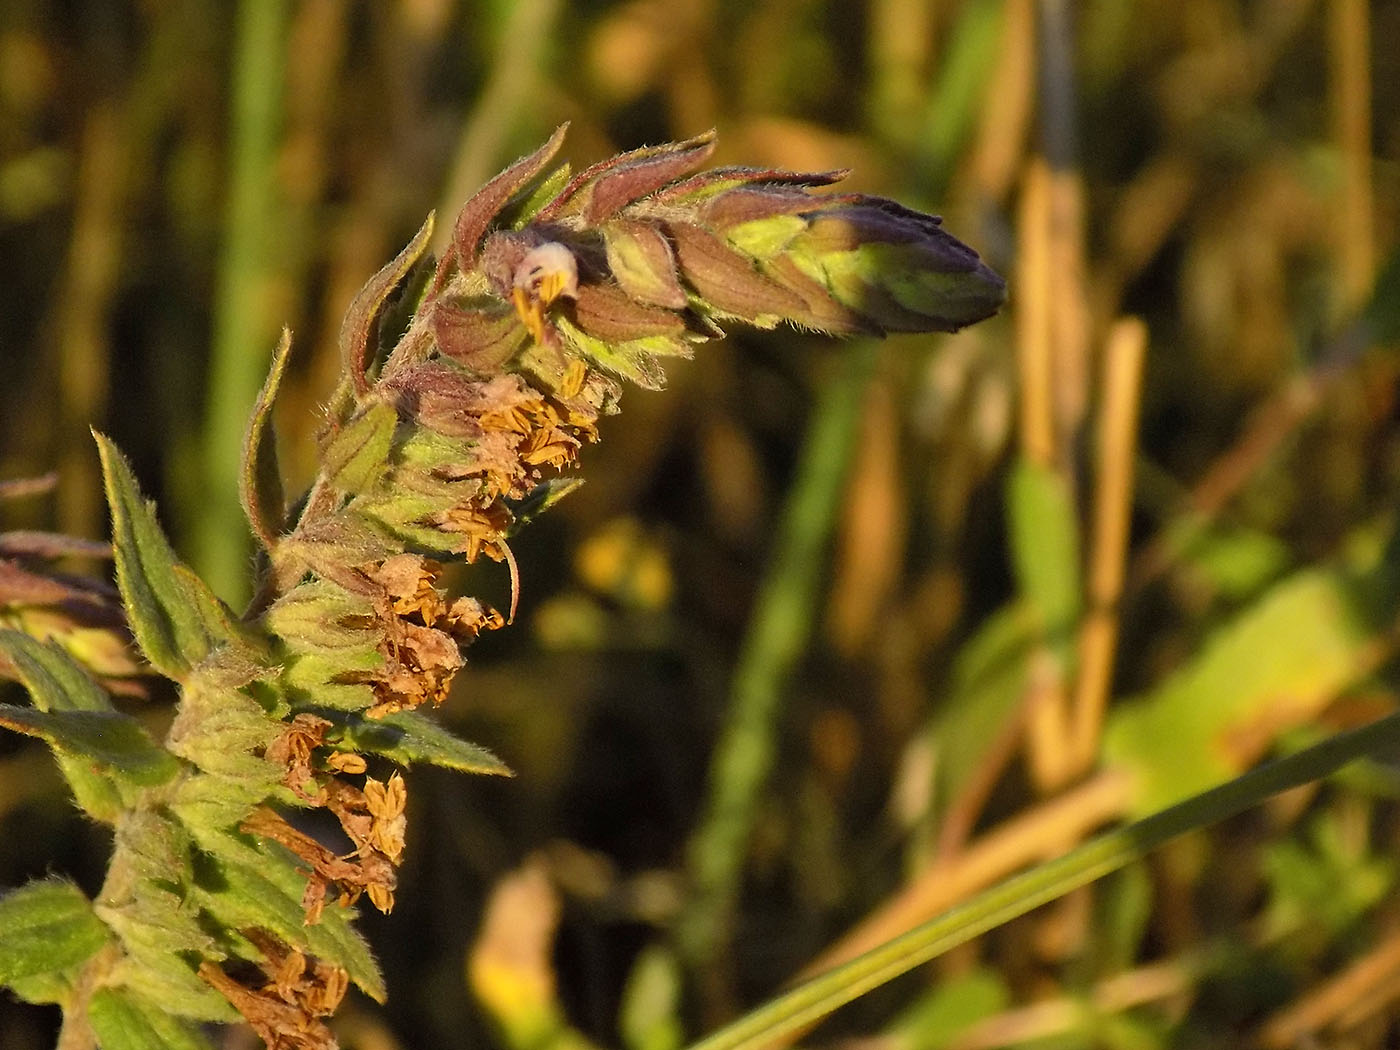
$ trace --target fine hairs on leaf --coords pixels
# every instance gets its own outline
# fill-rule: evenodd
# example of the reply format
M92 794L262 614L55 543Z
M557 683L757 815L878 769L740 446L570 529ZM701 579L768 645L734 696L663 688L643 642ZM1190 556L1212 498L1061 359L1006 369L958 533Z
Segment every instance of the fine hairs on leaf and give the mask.
M351 984L382 1000L386 984L354 922L359 902L390 912L405 848L407 782L398 769L421 762L477 774L510 775L488 748L456 738L426 713L444 701L473 639L508 622L498 609L445 587L444 566L482 558L514 563L507 541L513 531L575 488L579 451L598 438L598 418L617 411L623 383L660 388L666 358L686 357L734 323L766 328L782 323L833 334L953 331L996 313L1006 295L1003 280L933 218L878 196L823 191L843 176L731 167L704 171L715 135L621 154L578 173L552 165L566 129L492 180L460 210L448 248L435 263L426 253L434 218L355 296L340 330L341 375L319 428L317 477L290 512L278 465L272 412L294 348L284 332L245 435L238 496L263 554L254 603L239 617L179 560L124 456L98 433L122 615L146 664L179 688L175 716L161 741L111 703L104 677L66 650L13 631L0 633L4 667L29 690L33 706L0 705L0 725L48 743L86 815L114 829L108 877L92 900L68 882L38 882L0 897L0 980L22 997L62 1005L64 1050L189 1050L210 1046L208 1024L243 1021L273 1050L332 1050L337 1044L328 1022ZM303 830L299 815L317 809L338 827L346 847L332 848ZM406 285L403 315L381 324L385 310Z

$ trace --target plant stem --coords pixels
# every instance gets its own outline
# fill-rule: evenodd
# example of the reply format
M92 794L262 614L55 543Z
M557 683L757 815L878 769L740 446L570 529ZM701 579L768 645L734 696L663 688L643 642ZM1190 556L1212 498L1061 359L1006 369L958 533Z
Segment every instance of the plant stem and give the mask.
M247 569L250 540L239 504L239 455L243 432L275 342L274 303L268 301L277 230L274 178L285 70L285 46L289 6L286 0L242 0L237 9L233 72L229 179L201 457L198 514L194 522L194 559L197 570L216 593L237 608L247 598Z
M678 948L696 972L706 971L724 944L758 798L770 771L774 749L775 723L784 684L809 639L823 561L859 428L860 408L876 356L876 343L851 347L841 377L825 387L809 428L802 459L785 508L770 569L762 583L731 688L728 716L710 766L710 796L704 817L690 844L688 862L694 897L678 928Z
M1057 859L1015 877L866 954L805 983L698 1042L689 1050L756 1050L784 1042L852 1000L963 943L1131 863L1174 837L1229 818L1280 792L1324 778L1355 759L1400 746L1400 714L1394 714L1362 727L1338 734L1314 746L1265 765L1125 827L1110 831Z

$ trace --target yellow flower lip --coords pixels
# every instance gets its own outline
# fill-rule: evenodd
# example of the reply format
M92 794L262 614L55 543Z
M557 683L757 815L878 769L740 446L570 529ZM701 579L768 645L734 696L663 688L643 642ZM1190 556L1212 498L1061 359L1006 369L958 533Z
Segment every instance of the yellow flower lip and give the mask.
M572 251L559 242L548 241L535 247L525 255L515 269L512 281L511 299L522 322L537 344L544 345L546 340L544 311L560 297L577 298L578 288L578 274L577 261Z

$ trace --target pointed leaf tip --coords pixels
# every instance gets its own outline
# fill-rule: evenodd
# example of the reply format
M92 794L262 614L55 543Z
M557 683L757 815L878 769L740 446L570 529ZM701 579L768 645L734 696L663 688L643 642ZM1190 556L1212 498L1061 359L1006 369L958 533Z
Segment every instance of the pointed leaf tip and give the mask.
M497 216L509 201L536 178L551 161L562 145L568 126L567 122L558 126L549 139L539 149L515 162L493 178L470 198L459 214L454 228L453 245L459 267L466 271L475 266L481 241Z
M285 513L285 495L278 460L275 436L272 424L272 412L291 354L291 329L284 328L272 360L268 375L258 396L245 436L240 481L240 495L243 508L255 536L265 549L271 550L282 527Z
M200 607L177 571L178 562L157 520L153 505L144 499L129 464L112 442L99 432L93 431L100 455L112 524L112 538L118 585L131 629L145 657L157 671L177 681L208 655L212 645Z
M343 320L339 336L343 370L351 384L357 399L363 398L370 390L369 370L373 364L369 351L370 341L375 329L375 324L386 301L424 255L434 227L435 213L429 213L418 232L393 260L378 271L357 294Z

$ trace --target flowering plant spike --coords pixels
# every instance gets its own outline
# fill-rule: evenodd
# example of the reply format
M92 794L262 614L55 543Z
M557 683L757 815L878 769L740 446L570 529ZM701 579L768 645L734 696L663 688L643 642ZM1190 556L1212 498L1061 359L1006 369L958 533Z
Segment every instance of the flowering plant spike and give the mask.
M843 176L730 167L703 171L714 135L624 154L576 174L546 171L565 130L491 180L459 213L448 250L434 266L424 257L433 220L354 299L340 333L343 374L319 435L320 472L307 495L286 512L269 420L291 345L285 336L248 428L241 496L267 564L253 607L237 617L177 560L119 451L99 435L122 610L148 666L180 686L179 710L163 742L111 702L104 670L85 663L82 648L39 641L20 630L0 630L0 670L28 686L33 707L0 706L0 724L50 743L82 809L115 830L108 881L92 902L66 882L38 883L0 899L0 924L18 932L0 947L0 981L23 997L65 1007L65 1046L203 1047L203 1023L246 1020L273 1050L328 1050L336 1045L326 1021L351 983L380 999L385 985L351 919L359 897L388 912L404 847L406 783L396 768L420 761L483 774L509 772L489 751L455 738L422 713L445 699L469 642L511 617L439 585L443 562L488 557L514 565L507 540L513 528L569 490L565 473L617 403L621 380L659 387L662 358L684 356L733 321L769 328L782 322L833 334L950 331L992 315L1004 299L1004 282L933 218L875 196L815 192ZM299 812L325 810L344 833L339 850L306 833Z

